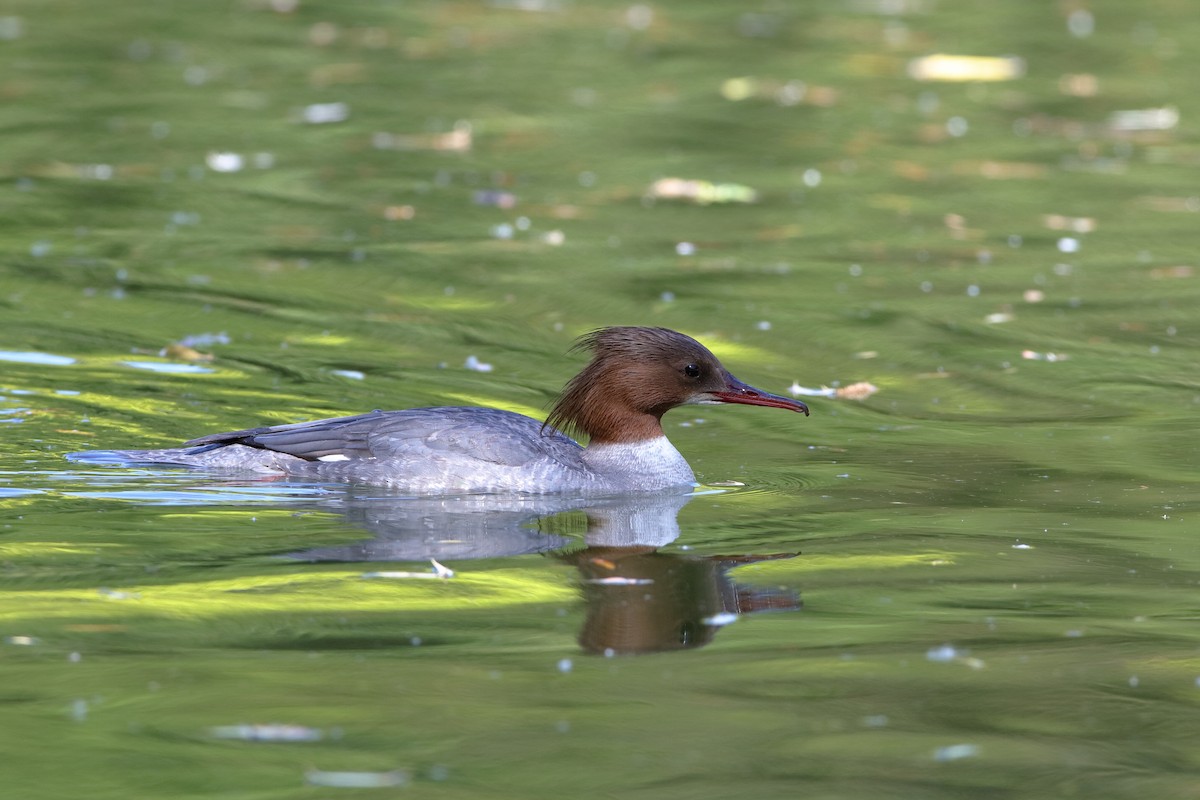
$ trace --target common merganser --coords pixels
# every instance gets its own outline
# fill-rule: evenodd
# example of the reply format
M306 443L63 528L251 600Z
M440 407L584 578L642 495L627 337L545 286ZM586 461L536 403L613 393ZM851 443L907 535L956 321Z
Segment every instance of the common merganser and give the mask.
M692 469L665 436L660 421L665 412L680 405L730 403L774 407L809 414L803 402L761 391L734 378L708 349L690 337L663 327L605 327L582 336L571 350L590 350L591 361L566 385L545 423L513 412L479 407L441 407L386 411L206 435L172 449L81 452L68 455L72 460L96 463L162 464L382 486L419 495L495 493L553 493L618 494L655 491L696 485ZM585 434L590 441L584 448L562 431Z

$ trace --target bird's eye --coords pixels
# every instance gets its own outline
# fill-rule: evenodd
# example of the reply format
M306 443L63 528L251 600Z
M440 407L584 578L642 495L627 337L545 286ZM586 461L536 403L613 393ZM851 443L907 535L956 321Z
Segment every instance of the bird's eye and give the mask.
M683 373L690 378L699 378L701 371L698 365L694 363L688 363L683 369Z

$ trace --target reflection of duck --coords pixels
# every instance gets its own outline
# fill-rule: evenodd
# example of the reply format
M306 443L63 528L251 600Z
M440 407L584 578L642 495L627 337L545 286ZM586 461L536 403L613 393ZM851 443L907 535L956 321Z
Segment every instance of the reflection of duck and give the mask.
M579 540L553 532L556 523L576 521L575 530L592 546L660 548L679 537L677 512L693 498L693 494L669 493L608 498L554 495L518 496L476 495L439 498L405 498L366 487L349 489L334 508L354 524L371 532L375 538L350 545L314 549L292 554L298 559L318 561L358 561L453 560L503 557L566 549ZM574 521L569 515L574 512L583 518Z
M578 640L585 651L602 654L631 654L700 647L709 643L721 627L735 620L738 615L769 610L797 610L802 606L795 592L785 589L760 589L736 585L727 574L733 567L772 559L791 558L796 554L732 557L689 556L656 552L648 548L591 548L565 556L583 575L587 617Z
M587 653L628 654L698 647L710 642L718 629L742 614L768 610L799 610L801 603L793 590L740 587L727 574L734 567L793 555L710 557L658 552L679 536L678 511L696 496L692 494L665 494L602 498L551 496L514 497L478 496L443 498L401 498L360 488L346 495L339 509L351 521L374 533L374 539L352 545L313 549L292 554L296 558L315 561L401 561L434 559L451 561L558 551L560 560L575 566L582 577L587 616L578 640ZM538 524L551 529L563 516L576 525L588 547L570 552L577 539L541 531Z
M68 456L77 461L168 464L383 486L420 495L487 493L574 493L603 494L656 491L695 484L692 470L662 432L661 416L678 405L732 403L782 408L809 414L805 403L760 391L735 379L703 345L680 333L661 328L613 327L587 334L576 346L592 351L591 361L565 388L545 425L525 416L495 409L452 407L389 411L207 435L174 449L78 452ZM590 443L584 448L555 428L587 434Z

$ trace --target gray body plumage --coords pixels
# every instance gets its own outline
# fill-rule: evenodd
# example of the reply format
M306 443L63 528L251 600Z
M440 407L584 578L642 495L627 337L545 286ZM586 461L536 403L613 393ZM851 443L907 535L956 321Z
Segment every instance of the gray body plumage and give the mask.
M524 493L575 492L590 494L651 491L694 483L694 475L680 454L662 437L644 443L595 445L586 449L565 435L529 417L501 410L471 407L440 407L391 411L221 433L195 439L178 448L151 450L95 451L72 454L73 460L97 463L170 464L223 472L284 475L316 480L369 484L419 494Z

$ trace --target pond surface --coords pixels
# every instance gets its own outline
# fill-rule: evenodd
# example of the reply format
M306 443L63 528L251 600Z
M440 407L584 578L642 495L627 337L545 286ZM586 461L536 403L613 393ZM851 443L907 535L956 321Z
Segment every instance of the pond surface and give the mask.
M1200 787L1200 532L1197 525L1200 308L1200 105L1193 52L1200 19L1186 2L968 4L855 0L806 4L258 1L128 4L17 0L0 15L0 247L0 738L6 788L22 798L626 797L1187 798ZM665 325L702 339L738 377L769 391L804 395L812 417L741 407L676 409L664 425L704 485L690 497L582 502L568 498L417 500L349 487L68 463L71 450L168 446L204 433L388 408L481 403L541 417L581 359L566 352L576 335L609 324Z

